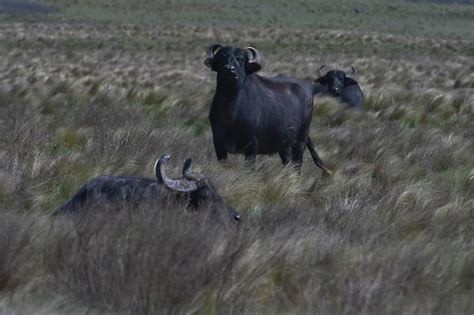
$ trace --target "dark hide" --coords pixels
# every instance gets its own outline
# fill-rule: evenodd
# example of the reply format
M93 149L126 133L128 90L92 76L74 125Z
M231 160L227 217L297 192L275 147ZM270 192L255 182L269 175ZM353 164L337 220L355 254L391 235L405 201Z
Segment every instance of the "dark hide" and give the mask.
M313 104L314 85L308 82L300 81L284 76L277 78L269 78L260 76L255 73L260 69L258 52L253 48L244 49L214 45L209 48L208 57L205 62L207 66L217 73L217 85L209 116L217 159L222 160L226 159L228 154L243 154L247 160L254 161L257 154L268 154L279 153L282 162L286 164L293 161L299 168L302 164L305 147L309 147L315 163L327 173L331 172L317 154L308 135L312 116Z
M83 212L88 208L95 208L112 205L125 208L136 209L143 205L159 208L167 203L173 203L182 204L183 208L187 208L192 210L209 209L214 212L222 211L234 221L240 221L240 214L234 209L226 204L219 194L209 178L200 176L199 179L194 176L189 174L189 165L185 165L183 172L183 178L174 182L183 182L192 184L192 190L188 191L179 191L180 187L169 187L163 180L158 169L161 163L157 163L157 168L156 173L158 178L121 176L101 176L93 179L87 183L67 202L53 212L53 216ZM191 164L189 159L186 163Z
M333 121L338 120L347 109L353 108L359 111L363 111L364 95L357 81L347 76L346 72L339 70L332 70L315 80L316 84L316 94L325 95L329 95L338 99L341 101L342 105L341 109L336 113L332 119Z

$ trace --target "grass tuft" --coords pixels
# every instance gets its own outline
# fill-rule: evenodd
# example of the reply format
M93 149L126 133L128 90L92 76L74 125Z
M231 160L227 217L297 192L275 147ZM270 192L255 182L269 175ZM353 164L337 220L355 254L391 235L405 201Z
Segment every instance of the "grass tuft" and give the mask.
M461 5L394 4L379 0L369 5L347 0L314 3L254 1L133 1L47 0L58 7L59 12L28 16L0 17L0 283L0 313L77 314L221 313L376 314L473 314L473 249L474 169L472 57L472 7ZM207 116L215 89L215 74L203 65L207 46L214 43L244 47L252 44L262 52L262 75L286 74L314 81L319 65L349 70L353 64L366 98L363 112L348 110L339 122L330 121L341 105L331 97L316 97L310 135L321 158L334 170L333 176L323 176L306 151L300 175L292 165L282 166L278 156L258 156L255 166L246 164L242 156L230 155L227 161L217 163ZM192 170L210 177L223 199L243 215L240 227L210 216L205 209L193 213L180 204L150 207L107 206L88 209L82 217L52 219L49 214L75 194L85 182L99 175L155 176L153 166L162 153L172 156L165 169L172 178L180 178L184 159L193 158Z

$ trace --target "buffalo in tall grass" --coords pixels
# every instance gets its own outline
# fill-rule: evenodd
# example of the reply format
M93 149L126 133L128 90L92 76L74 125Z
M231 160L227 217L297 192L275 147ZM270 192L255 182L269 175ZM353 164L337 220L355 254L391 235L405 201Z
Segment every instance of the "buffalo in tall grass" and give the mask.
M237 211L225 203L209 178L198 174L192 174L190 170L191 158L185 161L183 169L183 177L179 179L172 179L167 176L162 166L165 161L169 160L169 155L163 155L155 164L156 179L148 177L116 176L101 176L93 179L87 183L67 202L53 212L53 216L83 212L83 209L100 206L118 205L138 209L142 204L157 206L172 202L172 201L185 204L186 208L193 210L207 208L211 209L213 216L221 211L233 221L239 222L241 218Z
M256 74L261 68L259 51L252 47L242 48L226 47L216 44L208 49L205 64L213 71L217 72L217 85L209 116L213 137L214 146L218 160L225 160L229 154L244 154L246 160L255 161L256 154L268 154L279 153L282 162L287 165L291 160L300 168L303 161L303 154L306 147L310 150L314 163L326 173L330 174L331 172L315 151L314 146L309 136L310 127L313 109L313 90L295 82L263 77Z
M315 81L317 84L317 93L323 95L327 94L340 100L342 104L341 108L332 118L333 121L338 121L346 110L350 108L353 108L359 111L363 111L364 95L357 81L352 78L345 72L341 70L330 70L323 75L322 70L327 66L323 65L318 70L318 77ZM355 67L351 66L352 71L350 75L354 76L356 73Z

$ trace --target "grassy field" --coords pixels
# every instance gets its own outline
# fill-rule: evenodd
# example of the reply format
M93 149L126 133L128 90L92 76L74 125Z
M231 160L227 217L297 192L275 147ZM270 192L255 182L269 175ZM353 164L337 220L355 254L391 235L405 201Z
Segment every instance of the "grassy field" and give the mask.
M215 314L238 313L265 314L474 314L474 68L474 6L426 2L352 1L210 1L115 1L60 0L36 2L55 6L54 13L0 15L0 221L0 314L140 314L171 313ZM306 153L301 176L281 165L278 156L259 156L255 170L245 167L242 156L232 156L226 163L216 163L207 116L215 86L215 75L203 65L207 46L216 43L237 46L254 45L263 54L263 76L284 73L307 79L315 78L319 65L349 69L352 64L366 96L365 113L347 112L340 124L331 124L331 116L339 109L336 100L317 96L311 131L317 150L336 174L325 178ZM242 213L244 221L237 230L211 221L204 215L188 213L178 206L149 209L133 215L124 210L112 216L107 209L91 209L91 217L76 224L67 220L53 221L48 215L91 178L103 174L153 176L154 161L164 153L170 154L169 173L178 174L185 158L192 157L195 169L211 177L226 201Z

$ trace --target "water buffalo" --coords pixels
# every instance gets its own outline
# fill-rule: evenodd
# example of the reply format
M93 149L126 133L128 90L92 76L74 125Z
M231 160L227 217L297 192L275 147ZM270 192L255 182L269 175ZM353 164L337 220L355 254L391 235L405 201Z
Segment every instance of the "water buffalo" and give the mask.
M353 108L359 111L363 110L364 95L357 81L347 75L344 71L338 70L333 70L326 72L323 76L322 71L326 66L324 65L318 69L319 78L314 81L317 83L317 93L324 95L326 94L338 98L342 103L341 109L333 116L332 120L337 121L348 108ZM352 66L352 76L356 74L356 69Z
M162 204L173 201L185 203L186 207L192 209L197 210L201 208L209 208L215 212L221 211L232 220L236 222L240 221L240 215L236 210L226 204L219 194L209 178L196 174L190 173L191 159L185 161L183 169L183 178L175 180L169 178L162 167L163 163L169 159L169 155L165 155L156 161L155 168L156 178L123 176L101 176L93 179L87 183L67 202L53 212L53 216L64 214L78 213L83 209L93 206L115 204L132 207L136 207L142 204Z
M225 160L229 154L244 154L246 160L255 161L256 154L268 154L279 153L281 160L285 165L291 161L300 169L302 163L305 146L308 148L316 165L329 175L331 172L315 151L314 146L309 136L309 132L313 109L314 87L289 80L264 77L256 74L261 68L259 51L252 47L242 48L226 47L216 44L208 48L205 65L217 73L217 85L209 116L213 137L214 146L218 160Z

